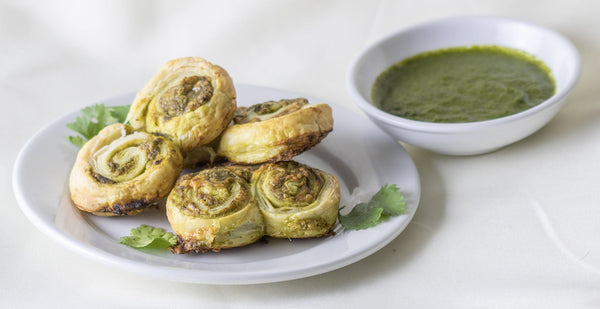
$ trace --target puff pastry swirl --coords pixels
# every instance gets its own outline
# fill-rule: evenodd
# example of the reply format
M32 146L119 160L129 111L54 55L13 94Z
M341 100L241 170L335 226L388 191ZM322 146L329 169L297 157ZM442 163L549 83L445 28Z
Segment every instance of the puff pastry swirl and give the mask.
M102 216L134 215L168 195L181 171L183 159L179 148L169 140L163 137L143 132L135 132L131 126L117 123L107 126L81 148L77 156L76 161L70 175L69 187L72 201L81 210Z
M217 150L217 155L235 163L250 164L288 160L319 143L333 128L332 110L328 104L308 104L307 99L300 98L275 101L271 101L247 107L238 107L235 113L233 124L222 133Z
M250 172L244 168L238 167L217 167L181 176L168 198L166 206L167 217L173 230L178 235L178 244L171 249L177 253L213 251L219 251L224 248L230 248L242 246L252 243L264 236L264 225L254 198L251 194L249 182Z
M254 173L251 181L252 185L252 191L255 196L265 224L265 232L268 236L284 238L309 238L322 236L330 234L337 218L340 198L340 191L339 184L335 176L322 171L294 161L281 161L283 162L267 163L259 167Z
M127 119L135 129L166 136L180 146L184 155L198 147L207 144L216 138L228 125L231 121L236 108L236 94L232 80L224 69L201 58L195 57L187 57L169 61L159 69L158 73L154 76L136 96L128 113Z

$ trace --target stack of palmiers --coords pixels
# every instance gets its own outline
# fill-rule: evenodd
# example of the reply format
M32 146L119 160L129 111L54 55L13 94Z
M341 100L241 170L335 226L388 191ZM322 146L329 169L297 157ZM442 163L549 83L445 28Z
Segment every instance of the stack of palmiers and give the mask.
M100 216L116 216L137 214L167 196L166 209L168 219L179 240L173 251L179 253L206 251L243 246L254 242L264 236L287 238L311 238L330 234L337 217L340 196L338 181L333 175L291 160L297 155L319 143L333 128L331 108L326 104L310 104L304 99L292 99L267 102L248 107L237 107L235 90L231 79L225 70L200 58L189 57L173 60L165 64L136 97L127 116L127 124L115 124L108 126L83 146L79 153L70 178L70 191L73 202L81 210ZM183 168L202 166L199 170L180 176Z

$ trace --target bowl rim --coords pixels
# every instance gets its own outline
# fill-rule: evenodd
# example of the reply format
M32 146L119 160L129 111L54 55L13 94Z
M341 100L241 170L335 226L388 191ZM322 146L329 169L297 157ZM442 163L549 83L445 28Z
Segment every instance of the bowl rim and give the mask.
M581 73L581 60L578 50L572 42L561 34L551 29L526 21L499 16L477 15L449 17L422 22L398 29L370 43L357 54L352 60L346 75L346 86L355 104L369 116L388 125L416 131L443 133L470 131L483 128L501 125L522 119L547 109L556 104L562 103L576 85ZM398 37L421 28L434 26L458 21L469 22L481 21L483 20L495 23L506 23L517 24L533 28L549 34L554 37L564 45L573 65L572 72L567 78L563 87L555 89L555 93L548 99L532 107L517 113L502 117L480 121L456 123L439 123L413 120L388 113L376 107L363 97L356 86L355 81L359 64L364 57L378 48L385 43Z

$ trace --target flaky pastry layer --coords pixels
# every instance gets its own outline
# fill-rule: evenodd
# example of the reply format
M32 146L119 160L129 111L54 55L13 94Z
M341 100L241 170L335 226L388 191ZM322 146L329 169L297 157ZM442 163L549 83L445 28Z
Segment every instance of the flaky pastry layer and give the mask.
M179 147L166 138L143 132L135 132L132 127L122 124L113 124L103 129L80 149L70 175L69 184L71 198L76 207L86 212L101 216L135 215L167 195L181 172L183 159Z
M231 121L236 107L236 94L233 83L228 73L222 68L198 57L188 57L172 60L163 65L156 74L135 97L128 115L127 119L135 129L166 136L180 146L184 156L196 148L212 141L224 130Z
M272 118L268 117L231 125L222 133L217 150L217 155L225 158L231 162L245 164L252 164L290 160L294 157L318 144L333 128L333 120L331 107L326 104L305 104L291 112L280 115L275 112Z

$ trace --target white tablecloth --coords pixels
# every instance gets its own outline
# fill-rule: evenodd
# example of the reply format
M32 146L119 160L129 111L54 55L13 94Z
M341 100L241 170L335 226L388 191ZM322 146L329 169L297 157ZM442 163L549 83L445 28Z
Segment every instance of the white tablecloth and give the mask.
M600 22L598 1L557 0L409 1L39 1L0 1L0 121L2 138L0 204L0 308L305 308L600 308L600 86ZM345 75L351 59L367 44L399 28L442 17L471 14L504 16L530 21L553 29L569 37L581 52L583 68L580 83L554 121L532 136L495 153L466 157L442 156L406 145L421 175L422 195L418 211L406 230L382 250L352 265L317 276L279 283L233 286L190 284L159 280L105 266L64 248L39 231L23 214L14 197L11 181L12 167L22 145L41 127L66 113L116 95L138 91L165 61L184 56L201 56L225 68L236 82L292 90L350 108L358 113L345 89Z

